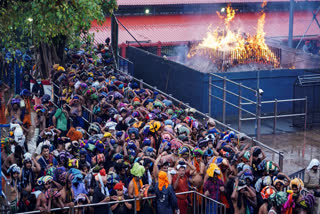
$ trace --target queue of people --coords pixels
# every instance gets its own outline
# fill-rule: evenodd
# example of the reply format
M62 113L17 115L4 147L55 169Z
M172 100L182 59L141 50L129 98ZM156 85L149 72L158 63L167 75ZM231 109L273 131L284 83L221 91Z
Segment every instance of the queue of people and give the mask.
M75 213L133 213L133 208L139 213L157 213L162 214L179 213L183 214L192 213L192 206L197 206L202 213L219 213L215 203L203 204L203 197L182 193L193 190L224 204L228 213L244 214L319 213L315 211L319 204L313 194L300 194L305 187L314 192L319 188L319 161L312 161L306 171L305 182L297 178L291 180L274 161L268 160L260 147L251 145L241 134L236 134L232 131L218 129L214 120L201 121L197 119L195 109L184 109L176 105L169 99L156 91L142 88L127 75L117 71L108 45L99 45L89 52L85 47L76 51L68 51L66 66L54 65L50 76L55 96L44 94L43 86L38 76L32 88L24 88L19 95L11 96L6 106L3 95L9 88L2 82L0 94L1 103L0 122L11 124L11 129L8 137L1 139L1 148L2 170L10 181L6 193L13 213L38 210L42 213L51 213L49 209L96 203L117 202L98 206L76 207ZM148 196L155 196L155 199L142 199ZM130 199L141 199L136 201L136 207Z

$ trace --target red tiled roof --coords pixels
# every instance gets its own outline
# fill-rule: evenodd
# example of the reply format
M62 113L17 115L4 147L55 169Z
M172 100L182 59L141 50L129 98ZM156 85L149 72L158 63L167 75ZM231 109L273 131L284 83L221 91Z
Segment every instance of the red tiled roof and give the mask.
M141 5L167 5L186 4L205 4L224 3L261 3L265 0L217 0L118 0L117 2L119 6L134 6ZM268 0L268 2L288 2L291 0ZM297 1L306 1L304 0L294 0ZM317 0L308 0L311 1L319 1Z
M146 41L150 40L153 44L159 41L167 42L201 40L206 34L209 25L212 25L212 28L223 25L223 21L215 14L209 15L189 15L155 16L132 16L118 17L121 23L135 36L138 41ZM289 12L267 12L264 29L266 33L266 37L288 37L289 16ZM233 25L240 27L241 31L253 34L255 33L257 22L259 17L259 13L240 13L236 15ZM294 36L299 36L303 35L312 18L312 12L295 12L294 21L294 27L293 32ZM101 26L98 26L96 22L93 22L90 32L95 32L95 40L100 43L104 42L105 38L110 36L110 18L107 18L105 23ZM119 27L119 44L135 40L121 27ZM320 30L314 20L307 33L307 35L320 35Z

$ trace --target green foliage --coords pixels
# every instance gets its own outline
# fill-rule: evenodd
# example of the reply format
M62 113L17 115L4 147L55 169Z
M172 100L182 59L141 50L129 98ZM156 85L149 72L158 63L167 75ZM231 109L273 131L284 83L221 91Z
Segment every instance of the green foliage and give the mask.
M54 38L62 37L67 39L68 45L75 47L79 45L81 38L92 40L92 36L88 36L88 32L91 26L91 21L96 20L101 24L105 19L105 15L112 13L117 7L116 0L39 0L27 1L11 0L6 6L0 9L0 44L10 50L11 49L26 47L32 45L36 46L42 42L52 45Z

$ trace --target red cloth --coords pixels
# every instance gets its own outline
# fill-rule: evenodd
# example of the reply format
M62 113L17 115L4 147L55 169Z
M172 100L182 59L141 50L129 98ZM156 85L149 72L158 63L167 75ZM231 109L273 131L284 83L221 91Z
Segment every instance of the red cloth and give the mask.
M177 188L175 190L176 193L182 192L186 192L189 191L188 184L188 179L187 175L184 175L184 177L179 179ZM187 199L187 194L182 194L184 195L177 195L177 197L179 200L183 200ZM178 177L177 173L176 175L173 176L172 180L172 184L174 184Z
M178 199L178 207L180 211L180 214L187 214L187 211L188 203L187 199L182 200Z

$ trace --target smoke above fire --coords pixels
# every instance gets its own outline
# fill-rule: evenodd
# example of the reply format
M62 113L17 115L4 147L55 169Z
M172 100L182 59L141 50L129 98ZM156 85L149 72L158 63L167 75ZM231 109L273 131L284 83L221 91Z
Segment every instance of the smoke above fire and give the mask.
M237 66L242 64L255 63L272 65L274 67L279 67L280 65L279 60L276 55L268 46L265 41L265 34L264 29L266 13L262 10L258 20L255 34L251 35L245 32L241 32L240 28L231 25L236 15L236 11L228 4L224 15L217 11L217 14L224 23L224 27L217 27L213 29L211 25L208 27L208 31L205 37L199 43L192 45L187 56L189 59L201 57L208 58L221 69L227 66L228 67ZM264 1L262 8L267 4Z

